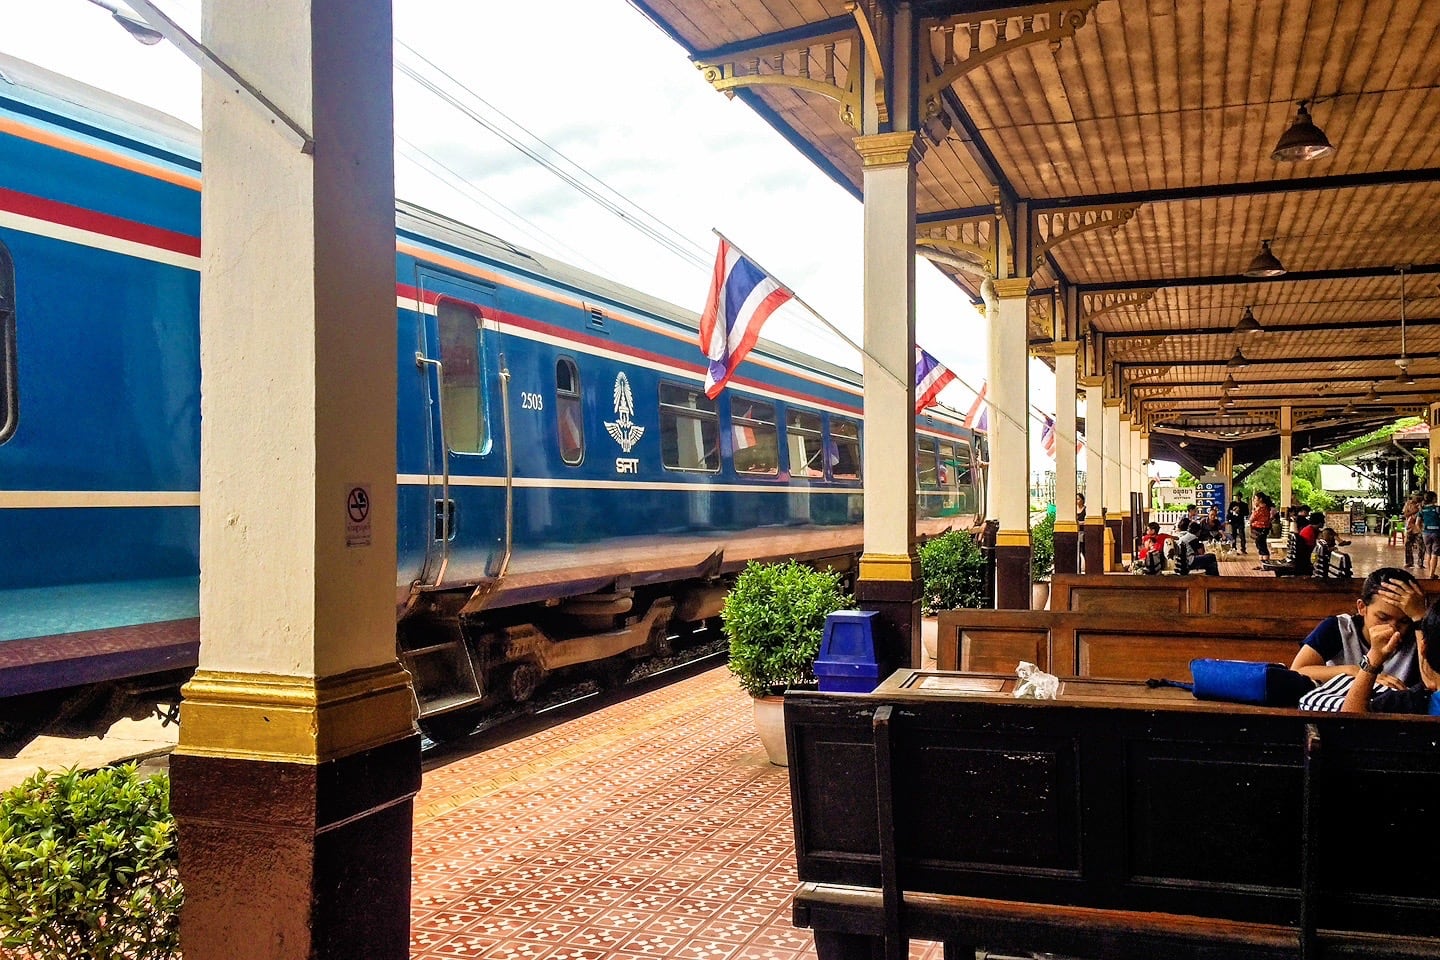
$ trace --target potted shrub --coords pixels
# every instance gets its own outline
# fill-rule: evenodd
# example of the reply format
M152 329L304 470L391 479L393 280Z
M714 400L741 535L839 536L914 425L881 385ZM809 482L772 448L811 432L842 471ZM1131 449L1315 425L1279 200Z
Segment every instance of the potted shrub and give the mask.
M0 796L0 948L15 949L30 960L109 960L116 957L157 960L179 957L179 914L183 896L179 878L175 822L169 810L169 783L164 773L143 778L133 764L92 772L39 773Z
M1049 582L1054 570L1054 515L1047 512L1031 529L1032 609L1044 609L1049 600Z
M771 763L785 765L783 699L779 696L788 685L814 682L813 665L820 648L826 616L851 604L844 592L837 574L790 561L783 563L750 563L740 574L725 601L722 618L729 643L729 668L746 692L754 698L757 725Z
M926 655L932 662L936 657L938 625L935 615L942 610L961 608L979 608L984 606L985 561L978 541L971 533L956 530L931 538L920 547L922 587L922 639Z

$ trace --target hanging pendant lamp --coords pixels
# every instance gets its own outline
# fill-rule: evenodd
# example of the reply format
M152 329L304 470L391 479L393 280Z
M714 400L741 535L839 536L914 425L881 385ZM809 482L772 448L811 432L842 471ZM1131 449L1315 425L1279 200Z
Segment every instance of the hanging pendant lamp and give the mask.
M1248 366L1249 360L1243 353L1241 348L1237 347L1233 355L1226 362L1227 368L1239 368Z
M1405 385L1414 385L1416 381L1409 371L1410 361L1407 355L1406 332L1406 290L1405 279L1406 267L1399 268L1401 286L1400 309L1400 357L1395 362L1399 369L1394 382Z
M1280 138L1271 154L1273 160L1279 162L1294 162L1320 159L1335 154L1335 149L1322 130L1315 125L1307 108L1308 101L1300 101L1296 118Z
M1263 327L1255 317L1251 306L1247 305L1244 310L1240 319L1237 323L1234 329L1235 333L1259 332L1263 331Z
M1286 268L1270 250L1271 240L1263 240L1261 250L1246 269L1243 276L1254 278L1268 278L1282 276L1288 272Z

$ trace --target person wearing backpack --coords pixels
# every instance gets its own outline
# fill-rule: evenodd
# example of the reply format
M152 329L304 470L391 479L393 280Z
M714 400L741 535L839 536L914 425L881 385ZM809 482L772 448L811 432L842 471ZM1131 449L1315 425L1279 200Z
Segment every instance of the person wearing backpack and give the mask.
M1428 555L1428 576L1434 579L1437 575L1437 564L1440 564L1440 506L1437 506L1437 497L1435 491L1427 491L1419 514L1425 550Z
M1426 560L1420 516L1422 496L1418 492L1412 494L1407 500L1402 510L1404 528L1405 564L1406 568L1412 568L1418 562L1423 570Z

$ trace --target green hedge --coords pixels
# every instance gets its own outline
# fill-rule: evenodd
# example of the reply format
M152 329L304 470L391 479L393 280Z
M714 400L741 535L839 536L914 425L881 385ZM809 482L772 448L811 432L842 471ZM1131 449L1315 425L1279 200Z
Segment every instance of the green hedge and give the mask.
M169 782L163 773L141 778L134 764L92 772L39 773L0 796L0 945L36 960L160 960L179 956L179 910L184 897L179 880L175 822L169 810Z
M821 644L825 619L832 612L849 607L851 601L842 588L838 575L793 562L764 564L751 561L738 577L725 602L722 617L729 644L729 667L747 693L759 698L791 684L814 681L813 666Z
M980 608L983 604L984 563L979 544L968 532L952 531L928 540L920 549L922 583L922 612L928 616L942 610L960 608Z

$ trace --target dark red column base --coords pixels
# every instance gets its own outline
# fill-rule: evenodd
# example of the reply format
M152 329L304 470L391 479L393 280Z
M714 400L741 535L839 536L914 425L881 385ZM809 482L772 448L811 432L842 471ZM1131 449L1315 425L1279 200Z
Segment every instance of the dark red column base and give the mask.
M171 758L172 808L178 820L182 879L186 894L181 920L181 938L186 960L352 960L357 957L404 960L410 956L411 845L414 797L420 786L420 737L414 735L361 753L316 765L174 754Z
M1079 559L1078 555L1079 539L1078 532L1061 531L1057 530L1054 534L1054 569L1056 574L1075 574L1079 572Z
M855 597L859 609L879 612L876 641L876 656L892 669L919 668L923 662L923 652L921 636L921 582L907 580L856 580Z
M1113 538L1109 561L1103 569L1096 572L1103 572L1118 568L1121 564L1121 555L1124 542L1121 518L1117 515L1107 515L1105 522L1106 527L1110 530Z
M1096 575L1105 573L1107 569L1104 540L1104 522L1086 522L1085 527L1086 534L1085 551L1085 574L1090 575Z
M1026 546L996 546L996 609L1030 609L1032 601L1030 547Z

